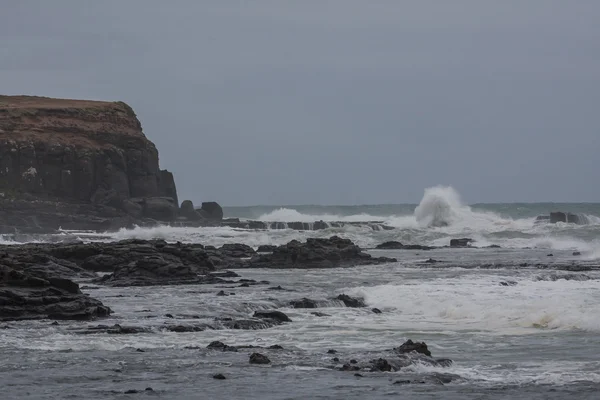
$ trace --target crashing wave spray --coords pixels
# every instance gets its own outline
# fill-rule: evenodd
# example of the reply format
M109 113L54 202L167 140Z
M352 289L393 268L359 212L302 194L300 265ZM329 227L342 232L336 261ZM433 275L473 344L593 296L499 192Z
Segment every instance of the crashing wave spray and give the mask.
M459 219L460 214L471 213L470 207L463 205L457 191L451 187L436 186L425 189L424 195L420 203L416 208L414 212L415 217L419 225L426 227L442 227L451 225Z

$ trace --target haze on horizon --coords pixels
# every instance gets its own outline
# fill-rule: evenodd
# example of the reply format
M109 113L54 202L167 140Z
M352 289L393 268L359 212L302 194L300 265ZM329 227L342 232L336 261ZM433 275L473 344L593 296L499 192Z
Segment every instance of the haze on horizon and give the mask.
M134 108L148 136L159 149L161 166L174 172L180 199L215 200L224 205L279 204L353 204L418 203L425 188L441 184L456 187L465 202L599 201L598 168L600 155L600 2L544 0L491 2L471 1L368 2L356 0L284 2L275 1L227 2L219 0L166 2L155 0L84 2L75 0L37 1L3 3L0 15L0 93L125 101Z

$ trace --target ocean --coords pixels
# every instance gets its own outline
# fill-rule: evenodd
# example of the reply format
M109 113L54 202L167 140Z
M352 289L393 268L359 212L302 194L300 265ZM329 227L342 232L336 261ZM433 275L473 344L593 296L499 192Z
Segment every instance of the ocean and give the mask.
M395 257L398 262L351 268L296 270L236 269L245 278L270 281L269 286L288 289L275 292L265 287L235 287L235 296L216 297L219 285L112 288L81 282L83 290L112 308L115 314L103 321L28 321L0 323L0 378L3 399L109 398L222 399L380 399L397 397L443 399L598 399L600 384L600 203L463 204L453 188L427 188L420 204L410 205L225 207L225 217L280 222L378 222L309 231L287 229L251 230L223 227L201 228L155 227L107 233L66 231L53 235L0 237L0 244L15 245L23 242L98 241L153 238L217 246L229 243L244 243L253 247L284 244L292 240L337 235L352 240L373 255ZM350 372L337 370L341 363L391 357L389 351L409 339L426 342L435 357L454 360L449 367L417 362L396 372ZM182 324L209 321L222 315L243 317L267 308L284 311L293 322L261 330L211 330L177 333L155 329L174 318ZM205 347L214 340L236 346L282 346L284 350L263 350L273 362L266 366L248 365L248 351L216 352ZM375 246L389 240L432 246L447 246L451 238L473 238L473 248L439 248L432 250L375 250ZM83 327L117 324L149 328L136 335L77 334ZM586 224L536 222L536 217L560 210L585 216ZM317 300L325 317L313 315L314 309L290 309L289 301L305 297ZM364 298L367 308L350 308L329 299L341 293ZM226 375L226 380L212 379L217 372ZM134 394L123 394L132 389L140 391Z

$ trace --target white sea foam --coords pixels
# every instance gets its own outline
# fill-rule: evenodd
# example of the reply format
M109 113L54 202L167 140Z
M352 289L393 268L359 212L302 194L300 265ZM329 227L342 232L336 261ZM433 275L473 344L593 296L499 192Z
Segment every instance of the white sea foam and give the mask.
M396 320L388 323L395 324L397 329L428 329L435 331L441 328L455 330L479 331L494 334L525 334L538 332L543 329L580 330L600 332L600 308L589 306L600 302L600 280L576 281L563 280L549 281L541 281L534 278L519 280L516 286L503 286L498 283L503 279L514 281L514 277L471 276L467 279L437 279L406 284L397 283L372 287L364 287L349 289L351 294L363 296L368 304L373 307L393 309Z

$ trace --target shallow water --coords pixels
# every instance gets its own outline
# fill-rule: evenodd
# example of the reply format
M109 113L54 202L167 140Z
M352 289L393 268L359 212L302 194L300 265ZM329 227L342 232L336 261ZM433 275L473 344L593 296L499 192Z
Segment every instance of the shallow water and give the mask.
M398 256L399 262L385 265L331 270L237 270L245 278L271 281L269 286L224 288L235 295L224 297L214 295L226 285L120 288L104 288L83 283L86 291L114 309L115 314L101 324L150 327L151 332L132 335L76 334L74 330L96 325L100 322L62 322L56 327L49 320L3 323L0 339L0 380L3 384L3 398L130 398L123 391L151 387L155 390L134 395L158 398L299 398L384 398L400 395L410 398L565 398L595 398L600 387L600 269L591 261L581 271L558 270L551 265L570 266L574 258L568 251L555 253L550 265L544 250L444 249L426 252L426 256L447 262L431 265L423 264L423 253L408 251L372 251L378 255ZM361 372L363 377L331 369L351 359L364 360L394 357L389 350L409 339L427 342L434 357L451 358L455 364L446 368L417 365L392 373ZM159 331L160 325L213 323L216 316L249 317L256 310L277 308L289 315L293 322L263 330L212 330L184 333ZM249 348L236 353L220 352L204 348L215 339L231 345L282 345L285 350L258 350L272 358L271 366L248 365ZM324 301L318 311L331 315L327 318L310 315L314 309L288 309L288 301L304 297ZM369 307L354 309L329 299L340 293L364 297ZM451 374L452 382L442 385L433 383L394 385L397 380L426 380L438 374ZM537 267L517 267L524 259L542 264ZM227 380L212 379L214 373L225 373ZM267 288L279 285L291 291L274 291ZM382 314L371 313L370 307L380 307ZM337 349L338 355L327 354L327 349ZM517 282L512 286L503 286L501 282ZM341 363L331 361L337 355Z

